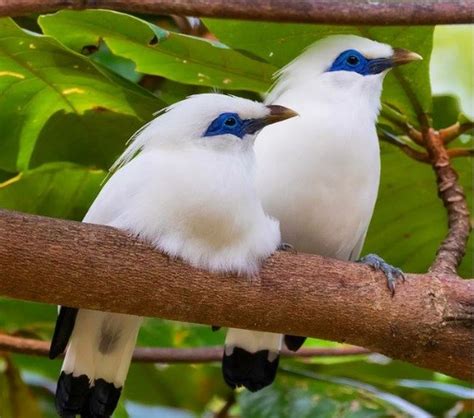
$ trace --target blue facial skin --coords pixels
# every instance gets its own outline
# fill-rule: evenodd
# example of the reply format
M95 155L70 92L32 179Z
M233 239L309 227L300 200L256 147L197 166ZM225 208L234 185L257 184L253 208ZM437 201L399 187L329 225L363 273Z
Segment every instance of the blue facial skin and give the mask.
M266 124L264 119L249 119L243 120L235 113L226 112L219 115L209 126L203 136L204 137L208 137L228 134L233 135L241 139L247 134L253 134L264 127Z
M393 61L389 58L368 59L357 51L351 49L343 52L338 56L327 71L327 72L340 71L344 71L355 72L364 76L369 75L378 74L389 68L393 67Z

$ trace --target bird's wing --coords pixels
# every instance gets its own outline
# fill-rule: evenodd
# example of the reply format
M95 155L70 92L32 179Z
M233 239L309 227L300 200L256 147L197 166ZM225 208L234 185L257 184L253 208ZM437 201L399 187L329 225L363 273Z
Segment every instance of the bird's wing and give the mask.
M123 188L127 188L133 190L135 184L131 185L126 183L127 177L117 171L104 186L84 217L83 222L108 225L112 225L115 218L120 214L121 208L126 207L128 194L123 192ZM59 314L56 321L55 329L50 348L49 357L54 358L63 353L65 350L73 331L76 320L78 309L69 307L61 306L59 310Z
M360 258L360 254L362 250L364 244L368 229L368 226L361 235L352 251L351 251L349 259L351 261L355 261L359 259Z
M59 312L55 327L54 333L51 344L49 353L49 357L53 359L64 352L68 343L68 342L73 330L78 310L77 308L73 308L61 306Z

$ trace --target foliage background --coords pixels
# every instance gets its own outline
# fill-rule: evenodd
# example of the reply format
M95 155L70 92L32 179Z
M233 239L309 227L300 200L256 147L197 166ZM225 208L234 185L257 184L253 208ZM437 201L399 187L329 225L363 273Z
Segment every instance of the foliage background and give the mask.
M166 17L132 16L108 11L60 12L49 15L0 20L0 207L55 217L80 220L98 192L108 168L121 151L129 137L159 109L193 93L218 90L257 99L272 85L272 74L317 39L331 33L356 33L421 53L426 60L391 73L386 79L379 128L402 136L400 122L419 126L419 108L430 114L437 129L474 116L473 79L473 26L441 27L352 27L203 20L218 41L183 35L174 21ZM474 391L464 382L377 355L333 358L315 358L310 361L284 360L276 384L256 394L238 391L230 415L248 418L472 416ZM379 199L364 252L374 251L406 271L425 272L445 231L446 215L437 196L431 167L409 159L397 149L382 143L382 181ZM116 417L158 417L181 418L214 416L232 396L221 380L219 365L134 365L131 370ZM53 392L61 362L0 352L0 418L54 417ZM52 306L0 299L0 332L47 339L53 331L56 309ZM139 335L139 345L186 347L223 344L223 333L212 333L208 327L148 319ZM454 161L471 203L472 199L472 162L466 158ZM472 240L460 274L473 277ZM472 134L465 134L452 145L472 144ZM311 339L307 345L332 347L335 343Z

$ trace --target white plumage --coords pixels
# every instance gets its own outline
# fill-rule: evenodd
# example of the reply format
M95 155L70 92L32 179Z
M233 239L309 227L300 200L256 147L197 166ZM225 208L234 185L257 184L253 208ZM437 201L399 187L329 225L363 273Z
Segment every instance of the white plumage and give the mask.
M298 250L347 260L367 230L376 200L380 174L380 156L375 124L380 106L380 96L385 72L367 76L347 71L326 72L327 68L342 51L350 49L359 50L366 57L390 57L393 53L392 47L363 38L348 35L330 37L317 43L280 72L278 81L266 102L291 106L299 113L300 117L264 130L256 143L258 174L258 192L267 211L280 220L283 239Z
M383 79L390 68L420 58L418 54L352 35L330 36L317 42L277 74L278 79L265 102L291 107L301 116L264 129L254 145L257 157L257 188L265 210L280 221L283 242L293 245L296 250L344 260L355 260L359 257L376 202L380 175L380 154L375 124L379 112ZM391 266L384 264L389 275ZM396 276L400 270L394 269L392 274Z
M256 134L263 126L296 115L290 110L215 93L191 97L171 107L139 132L115 165L115 171L98 196L85 217L84 222L108 225L121 229L150 243L158 250L179 258L196 267L217 272L233 272L247 277L257 273L260 263L280 245L279 223L265 214L257 195L254 182L255 164L253 145ZM127 374L141 321L140 317L80 309L75 319L57 391L57 408L62 415L82 413L86 416L109 416L115 407ZM58 320L57 332L65 320ZM112 253L110 263L114 262Z

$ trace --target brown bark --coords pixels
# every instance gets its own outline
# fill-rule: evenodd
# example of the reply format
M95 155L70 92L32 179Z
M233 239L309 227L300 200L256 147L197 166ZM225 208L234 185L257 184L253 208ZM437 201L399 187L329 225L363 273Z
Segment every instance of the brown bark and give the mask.
M217 275L192 268L176 260L172 260L113 228L47 218L4 211L0 211L0 294L8 297L54 304L165 318L176 320L317 337L362 346L377 352L464 379L471 379L473 368L471 360L473 340L474 281L443 274L408 275L406 282L398 285L395 297L391 298L383 274L373 271L367 266L324 258L316 255L279 253L270 258L263 266L259 277L253 279Z
M462 134L469 131L474 129L474 123L470 122L460 123L458 122L444 129L440 129L439 132L441 139L445 145L457 138Z
M296 1L278 0L130 0L0 0L0 16L14 16L23 14L52 12L63 8L76 9L97 8L110 9L128 12L156 14L170 14L186 16L199 16L276 21L323 23L340 24L358 24L394 25L471 23L473 19L472 2L468 0L449 1L445 0L422 0L409 2L388 0L375 2L368 0L354 2L353 0L334 1L330 0L300 0Z
M140 347L136 348L133 357L133 361L137 362L156 363L200 363L220 361L222 358L223 350L222 346L217 346L213 347L185 348L170 348ZM3 334L0 334L0 351L30 355L43 356L48 356L50 342ZM352 355L369 354L369 350L359 347L350 347L320 348L303 348L296 353L286 350L281 351L284 357L297 357L302 358L328 356L343 356Z
M439 247L437 253L436 257L429 270L434 273L455 274L457 269L464 255L471 228L469 211L463 189L458 182L458 175L450 163L449 151L445 147L443 140L439 132L431 128L426 131L424 136L425 146L428 152L433 168L435 172L438 189L438 194L444 205L447 211L449 232L446 237Z

